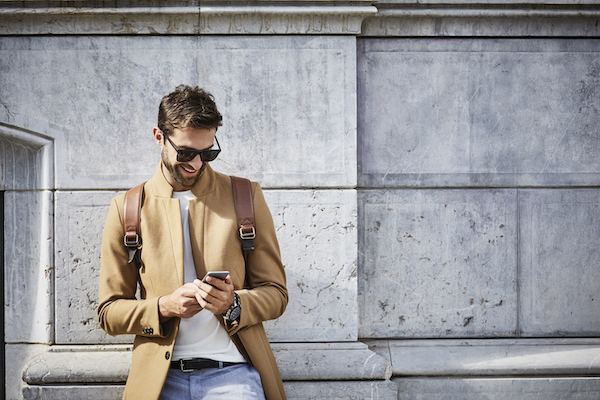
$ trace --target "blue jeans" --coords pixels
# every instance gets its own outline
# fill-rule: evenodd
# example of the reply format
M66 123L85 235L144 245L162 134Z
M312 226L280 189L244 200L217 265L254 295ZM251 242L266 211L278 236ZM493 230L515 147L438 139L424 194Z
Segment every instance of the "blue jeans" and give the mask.
M206 369L188 372L183 372L177 369L170 369L159 400L229 400L233 399L240 400L261 400L265 399L260 377L255 368L247 364L240 364L223 368Z

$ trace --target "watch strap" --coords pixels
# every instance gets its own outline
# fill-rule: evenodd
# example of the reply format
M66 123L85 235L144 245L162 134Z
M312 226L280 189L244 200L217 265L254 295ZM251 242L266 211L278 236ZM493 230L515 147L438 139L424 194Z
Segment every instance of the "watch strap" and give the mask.
M232 305L227 311L224 316L224 319L231 323L235 321L238 321L241 314L241 306L239 296L238 294L234 292L234 301Z

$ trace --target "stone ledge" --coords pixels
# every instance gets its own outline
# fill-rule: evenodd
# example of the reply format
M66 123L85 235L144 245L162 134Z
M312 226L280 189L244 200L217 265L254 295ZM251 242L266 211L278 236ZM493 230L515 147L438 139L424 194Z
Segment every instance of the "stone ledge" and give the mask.
M469 378L461 377L447 378L443 377L433 378L421 378L401 377L393 380L398 386L398 396L396 400L432 399L441 400L529 400L552 399L587 400L598 400L600 396L600 379L596 377L520 377L498 378Z
M32 8L0 8L0 35L73 34L244 34L359 34L363 18L377 14L377 9L372 6L245 6L189 7L152 7L90 8L58 7Z
M308 400L317 399L340 400L396 400L398 395L396 383L389 381L361 381L357 382L339 381L313 381L309 382L284 382L284 386L288 400ZM124 385L115 385L57 386L49 385L45 386L27 386L23 388L23 398L27 400L39 399L50 400L81 399L112 400L121 398L124 390Z
M365 343L350 342L346 343L285 343L271 344L284 380L302 381L307 380L325 380L329 381L340 380L386 380L390 378L392 373L391 367L385 358L371 351Z
M492 339L486 340L377 340L366 342L372 350L391 361L394 376L512 376L516 375L539 376L587 376L600 374L600 339Z
M450 8L424 8L380 9L376 16L365 19L361 36L428 37L593 37L597 37L600 33L600 9L564 9L550 8L542 9L520 8L463 8L459 5L454 5Z
M390 365L384 358L368 349L364 343L276 343L272 345L283 379L289 381L309 381L386 380L390 378L392 371ZM31 360L23 369L23 380L29 385L63 384L110 383L122 383L126 381L131 361L131 345L89 346L51 346L49 351Z

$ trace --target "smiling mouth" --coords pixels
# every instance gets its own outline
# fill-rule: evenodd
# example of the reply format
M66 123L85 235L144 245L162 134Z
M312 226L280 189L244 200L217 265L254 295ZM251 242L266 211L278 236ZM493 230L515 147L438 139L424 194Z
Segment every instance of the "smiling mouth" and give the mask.
M193 174L197 172L196 170L190 167L187 167L182 165L181 167L183 170L189 174Z

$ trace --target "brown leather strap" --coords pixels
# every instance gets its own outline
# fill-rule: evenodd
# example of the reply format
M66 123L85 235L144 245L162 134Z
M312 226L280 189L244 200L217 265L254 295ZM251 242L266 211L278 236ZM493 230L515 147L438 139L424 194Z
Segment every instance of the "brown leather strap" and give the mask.
M236 212L239 229L240 238L242 241L242 247L243 251L254 250L254 244L253 240L256 236L255 223L255 217L252 193L251 182L247 179L231 176Z
M129 264L133 261L137 252L142 246L140 222L140 215L144 192L144 183L126 191L123 208L123 220L124 242L125 246L127 246L129 253Z
M247 179L232 176L231 178L240 237L243 251L254 250L254 244L253 240L256 236L254 208L252 194L251 182ZM140 216L144 193L144 182L126 192L124 200L123 215L124 244L128 247L129 255L129 264L133 261L137 253L142 247L142 243L140 223Z

